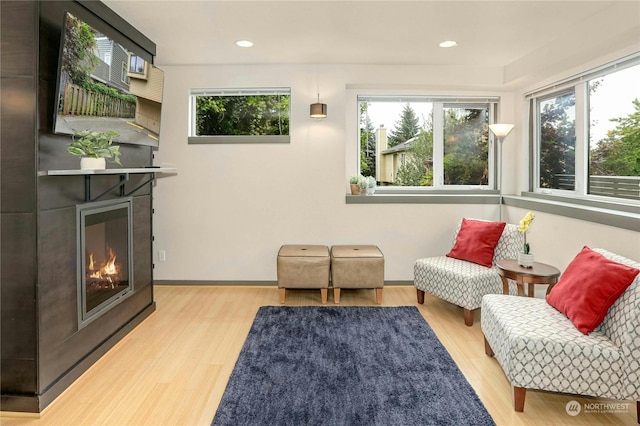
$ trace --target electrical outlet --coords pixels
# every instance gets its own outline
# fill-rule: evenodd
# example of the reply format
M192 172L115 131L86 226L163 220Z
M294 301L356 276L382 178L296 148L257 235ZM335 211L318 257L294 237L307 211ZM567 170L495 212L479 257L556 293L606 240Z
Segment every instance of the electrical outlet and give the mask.
M159 250L158 253L158 260L162 262L166 261L166 252L163 250Z

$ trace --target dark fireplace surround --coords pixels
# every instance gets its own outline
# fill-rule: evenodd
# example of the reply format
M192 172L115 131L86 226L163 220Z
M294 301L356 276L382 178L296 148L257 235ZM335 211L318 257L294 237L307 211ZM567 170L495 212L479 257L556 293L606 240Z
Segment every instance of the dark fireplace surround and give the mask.
M2 85L0 141L1 235L0 303L1 327L1 411L40 412L107 351L154 311L152 261L152 185L140 185L148 178L144 175L131 175L124 188L125 198L116 189L120 175L92 176L91 195L107 193L95 202L85 199L84 176L49 176L46 171L79 169L79 160L65 152L71 137L53 134L53 114L61 31L65 11L69 11L98 29L108 26L146 53L143 57L152 64L156 45L99 1L1 1L1 5L2 60L0 64ZM89 262L79 240L82 220L88 220L91 227L95 218L84 213L99 211L109 220L112 206L124 207L129 224L121 226L122 216L103 229L122 234L97 251L115 251L123 271L108 270L107 277L89 279L90 294L82 296L82 288L88 285L81 268ZM121 148L123 168L138 168L152 165L153 147L123 144Z

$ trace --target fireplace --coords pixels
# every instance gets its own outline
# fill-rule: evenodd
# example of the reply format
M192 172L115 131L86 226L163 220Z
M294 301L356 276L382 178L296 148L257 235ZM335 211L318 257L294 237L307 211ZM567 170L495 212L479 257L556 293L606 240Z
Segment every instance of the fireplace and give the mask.
M132 206L132 198L122 198L114 200L77 205L78 243L78 324L81 329L133 293Z

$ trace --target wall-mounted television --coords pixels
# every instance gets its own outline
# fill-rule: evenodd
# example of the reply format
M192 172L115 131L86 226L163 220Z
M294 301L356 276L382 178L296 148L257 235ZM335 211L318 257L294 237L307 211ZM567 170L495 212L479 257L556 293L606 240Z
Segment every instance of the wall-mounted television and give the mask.
M119 133L114 142L142 145L159 146L160 124L164 79L163 72L145 59L145 56L118 42L93 27L70 12L66 12L62 29L61 44L58 67L58 74L54 123L54 132L60 134L73 134L79 131L89 130L102 132L109 130Z

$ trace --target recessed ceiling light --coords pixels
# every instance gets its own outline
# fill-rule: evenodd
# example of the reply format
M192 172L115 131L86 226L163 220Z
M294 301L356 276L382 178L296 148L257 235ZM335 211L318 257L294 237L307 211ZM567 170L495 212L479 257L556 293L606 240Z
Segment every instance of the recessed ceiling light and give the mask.
M444 48L448 48L452 47L457 46L457 42L451 40L447 40L440 43L439 42L439 46Z
M252 47L254 43L248 40L238 40L237 42L236 40L236 45L242 47Z

